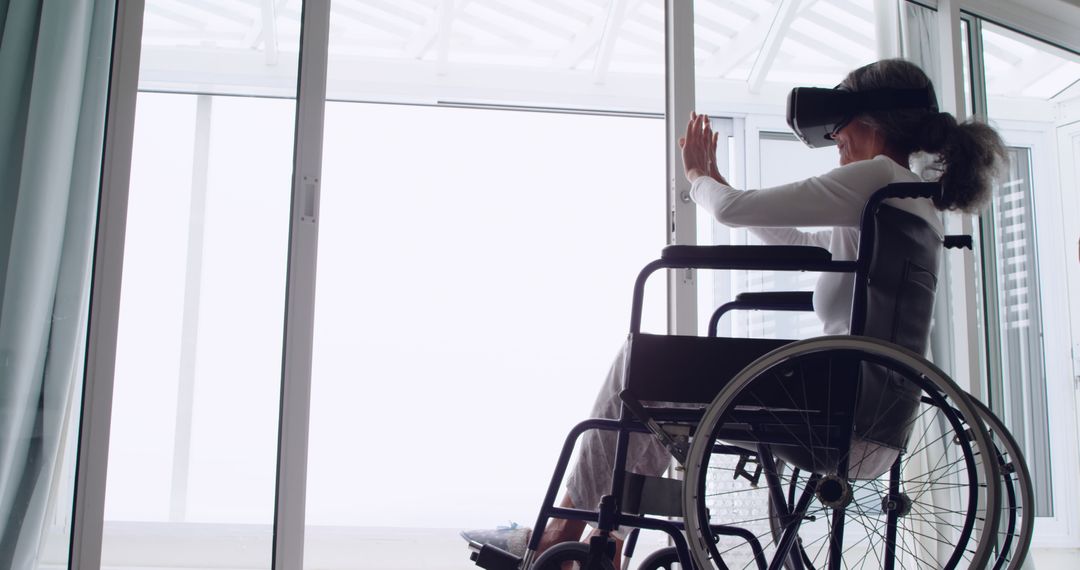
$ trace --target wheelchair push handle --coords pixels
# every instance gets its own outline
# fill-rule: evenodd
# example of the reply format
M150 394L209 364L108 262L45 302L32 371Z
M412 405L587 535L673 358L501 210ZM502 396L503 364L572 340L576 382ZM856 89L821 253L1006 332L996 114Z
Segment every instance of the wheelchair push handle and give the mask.
M971 235L948 235L944 237L944 247L951 249L964 249L973 250L973 239Z

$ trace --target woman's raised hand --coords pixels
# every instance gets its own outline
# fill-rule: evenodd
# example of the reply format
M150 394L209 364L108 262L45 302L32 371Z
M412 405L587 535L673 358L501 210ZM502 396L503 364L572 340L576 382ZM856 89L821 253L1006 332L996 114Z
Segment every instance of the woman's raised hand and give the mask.
M707 116L692 112L684 137L680 138L679 143L682 153L684 172L688 180L692 181L701 176L710 176L722 180L716 167L715 156L717 137L712 131Z

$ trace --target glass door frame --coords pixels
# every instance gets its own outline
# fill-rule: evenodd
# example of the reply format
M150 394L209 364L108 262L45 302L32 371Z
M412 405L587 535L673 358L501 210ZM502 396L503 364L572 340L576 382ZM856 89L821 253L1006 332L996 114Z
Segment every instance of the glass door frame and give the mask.
M992 220L980 219L971 233L977 237L977 261L981 270L971 290L978 291L983 304L975 326L981 333L981 343L969 345L969 350L979 350L980 369L984 379L982 400L1000 414L1004 380L999 359L993 353L1001 343L996 325L998 301L995 289L987 285L996 271L995 253L982 246L995 240ZM1049 447L1054 503L1054 517L1036 517L1033 547L1074 547L1080 543L1080 530L1075 512L1068 506L1076 504L1078 496L1074 486L1067 484L1073 467L1078 464L1078 451L1075 445L1063 445L1068 439L1051 437ZM1068 259L1061 248L1065 245L1064 214L1070 204L1055 204L1054 193L1060 194L1062 202L1070 200L1058 182L1067 180L1067 176L1056 177L1053 169L1032 167L1034 217L1040 221L1036 239L1037 256L1052 259ZM1067 331L1067 340L1055 335L1042 334L1048 394L1068 392L1077 387L1077 364L1069 371L1070 361L1076 358L1076 326L1059 311L1042 311L1042 329ZM983 56L982 25L985 18L968 11L966 5L959 15L967 30L956 28L957 37L967 41L967 60L962 62L966 72L969 112L978 119L988 121L988 97ZM1021 121L994 121L994 125L1002 134L1008 145L1025 149L1030 153L1032 164L1048 165L1057 162L1053 151L1056 142L1053 134L1046 134ZM1076 433L1079 428L1076 403L1066 398L1048 398L1050 432ZM1038 262L1041 283L1067 283L1068 268ZM1068 306L1070 292L1066 286L1049 291L1040 290L1042 307Z
M91 302L86 374L84 385L69 568L100 568L106 475L128 192L141 43L144 0L128 0L117 4ZM291 216L289 263L282 373L273 568L298 568L302 566L310 394L315 265L317 243L322 134L329 28L330 0L305 0L303 4ZM682 172L681 154L675 143L695 105L694 70L693 2L665 0L666 98L669 244L696 242L695 213ZM973 297L964 293L975 287L974 262L969 254L948 274L950 295L957 304L952 334L958 376L972 377L978 366L979 337L977 312ZM938 30L946 49L941 50L945 78L939 89L947 110L963 110L963 64L960 54L960 9L972 1L937 0ZM673 272L668 276L669 331L693 335L697 328L696 277L692 271ZM970 217L954 220L948 231L970 233L973 227ZM1069 36L1059 27L1047 24L1050 38Z
M98 569L101 563L108 456L129 189L145 0L117 1L107 112L100 200L94 258L86 369L81 410L69 565L71 569ZM313 318L323 120L325 97L330 0L304 0L302 9L300 58L297 82L289 250L282 358L272 568L302 568Z
M83 382L77 449L75 485L72 510L71 537L68 568L93 570L100 568L104 519L106 478L120 309L120 301L129 187L141 49L144 0L116 1L97 220L93 260L85 371Z

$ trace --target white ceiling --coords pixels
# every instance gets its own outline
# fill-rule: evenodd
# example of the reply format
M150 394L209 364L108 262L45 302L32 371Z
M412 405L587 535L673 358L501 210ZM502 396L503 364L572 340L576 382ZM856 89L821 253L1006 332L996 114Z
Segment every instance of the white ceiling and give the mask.
M664 81L663 0L332 0L328 96L333 99L430 103L437 102L492 103L655 112L663 110ZM874 0L695 0L695 59L699 99L718 98L750 105L763 99L780 100L790 85L834 85L848 70L873 60L876 52ZM141 88L157 90L287 96L294 94L301 0L146 0ZM1074 53L1049 53L1021 35L991 30L985 37L989 87L1010 95L1047 99L1066 90L1080 75L1080 66ZM1027 0L1047 10L1060 10L1064 0ZM1080 8L1068 5L1069 14L1080 19Z

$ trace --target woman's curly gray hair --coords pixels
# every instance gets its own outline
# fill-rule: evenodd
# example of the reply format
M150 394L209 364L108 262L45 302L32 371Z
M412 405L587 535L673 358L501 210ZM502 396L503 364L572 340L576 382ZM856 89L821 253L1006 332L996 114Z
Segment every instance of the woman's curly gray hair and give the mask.
M920 151L936 156L936 161L930 168L942 186L942 195L934 200L937 209L976 212L989 198L994 177L1007 159L1006 148L999 134L987 124L972 120L958 123L953 115L925 109L902 109L889 111L871 111L856 118L881 133L891 149L906 156ZM919 88L928 86L933 89L930 79L917 65L902 59L886 59L858 68L847 75L840 85L843 90L860 91L884 88Z

